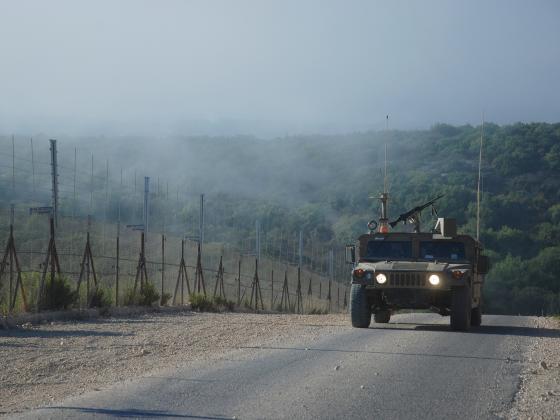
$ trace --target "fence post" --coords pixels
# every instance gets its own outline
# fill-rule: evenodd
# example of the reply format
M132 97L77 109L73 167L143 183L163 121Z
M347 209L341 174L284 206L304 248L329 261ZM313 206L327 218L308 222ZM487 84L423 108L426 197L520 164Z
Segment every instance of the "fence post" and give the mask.
M115 302L115 306L119 306L119 272L120 266L119 268L120 260L120 236L121 235L117 234L116 243L116 285Z
M161 262L162 266L161 271L161 294L160 305L163 306L164 302L164 293L165 271L165 235L163 234L162 233L161 238L162 259Z
M12 218L10 226L10 231L7 245L0 267L0 285L1 287L1 282L7 262L8 254L10 259L10 289L8 299L8 309L10 313L14 310L17 298L18 288L20 288L23 302L24 311L28 310L27 300L21 275L22 271L17 254L13 232L13 210L12 213ZM13 289L13 276L14 272L13 267L15 265L17 276L15 286Z
M241 303L241 258L240 256L238 263L238 276L237 281L238 285L237 296L237 303L239 307Z

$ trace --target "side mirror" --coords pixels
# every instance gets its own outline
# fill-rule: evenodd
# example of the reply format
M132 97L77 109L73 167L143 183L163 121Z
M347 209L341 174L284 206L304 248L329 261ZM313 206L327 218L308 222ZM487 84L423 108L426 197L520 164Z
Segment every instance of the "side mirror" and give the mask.
M479 255L477 261L477 272L480 274L487 274L490 268L490 261L488 257L483 255Z
M355 246L353 245L346 245L345 250L345 260L346 264L354 264L355 262Z

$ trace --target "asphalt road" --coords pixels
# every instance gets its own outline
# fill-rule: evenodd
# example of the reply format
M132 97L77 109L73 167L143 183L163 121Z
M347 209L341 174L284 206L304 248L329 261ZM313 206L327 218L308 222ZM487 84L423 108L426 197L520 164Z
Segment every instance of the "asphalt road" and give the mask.
M90 393L64 401L55 406L25 413L17 418L106 418L267 419L367 419L376 418L399 419L456 419L494 418L509 407L515 394L525 352L537 336L547 333L536 328L534 318L498 316L483 316L483 326L466 333L449 331L448 318L430 314L402 314L394 317L390 324L364 329L345 329L310 343L303 336L297 346L246 348L234 351L223 361L197 365L123 383L106 390Z

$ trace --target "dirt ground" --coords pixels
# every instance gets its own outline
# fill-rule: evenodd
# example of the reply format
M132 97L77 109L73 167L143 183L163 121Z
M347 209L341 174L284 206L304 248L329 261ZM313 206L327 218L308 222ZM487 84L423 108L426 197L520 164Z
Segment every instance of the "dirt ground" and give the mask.
M503 415L504 418L541 420L542 419L560 419L560 340L555 333L551 335L537 338L527 357L528 361L521 378L520 389L516 396L512 409ZM536 327L551 330L560 330L560 321L556 318L536 318Z
M102 389L118 381L139 376L165 368L184 365L194 361L224 357L228 350L234 350L241 346L255 346L284 343L288 340L303 335L313 338L348 326L348 318L344 315L289 315L228 313L224 314L183 312L172 314L149 314L133 317L100 319L92 321L54 322L38 326L27 324L18 329L0 330L0 415L26 410L84 392Z
M348 316L344 314L322 315L288 315L233 313L219 314L182 312L178 313L161 313L86 321L53 322L40 325L25 324L18 329L0 330L0 415L26 410L89 391L102 389L120 381L165 369L182 366L201 360L215 360L226 356L229 351L245 346L284 344L303 335L311 339L334 333L348 327ZM552 335L536 338L528 356L520 387L511 410L503 414L502 418L529 419L556 419L560 410L560 339ZM560 321L548 318L537 318L535 327L560 330Z

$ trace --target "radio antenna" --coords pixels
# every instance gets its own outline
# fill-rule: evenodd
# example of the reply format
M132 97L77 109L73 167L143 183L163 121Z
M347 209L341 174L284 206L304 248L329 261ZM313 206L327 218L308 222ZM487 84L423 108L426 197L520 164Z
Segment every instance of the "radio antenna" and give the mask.
M384 166L384 192L386 195L387 191L387 139L386 139L385 143L385 147ZM386 118L386 134L388 131L389 115L387 115Z
M479 242L480 234L480 218L481 196L481 176L482 156L483 146L484 124L484 112L482 115L481 134L480 138L479 159L478 172L477 195L477 209L476 232L476 238Z
M379 220L379 233L389 233L388 218L388 211L387 204L388 200L387 181L387 139L385 140L384 161L384 186L383 193L378 197L381 202L381 216ZM389 115L386 115L386 136L388 133Z

